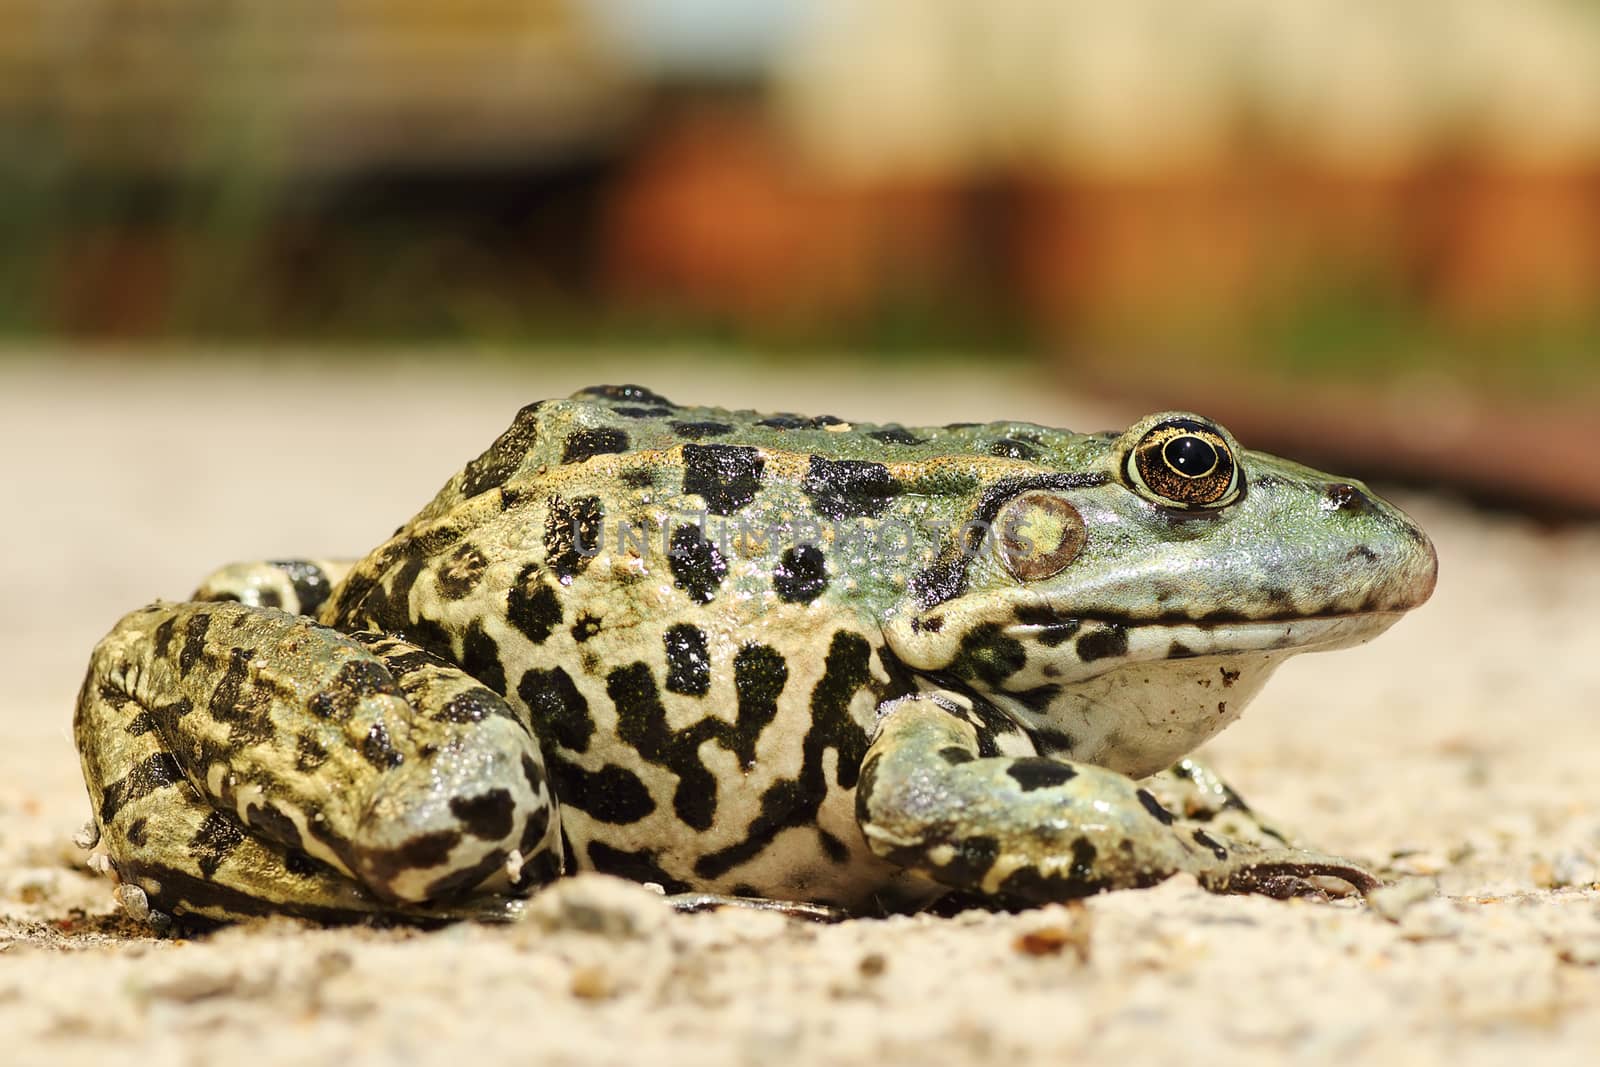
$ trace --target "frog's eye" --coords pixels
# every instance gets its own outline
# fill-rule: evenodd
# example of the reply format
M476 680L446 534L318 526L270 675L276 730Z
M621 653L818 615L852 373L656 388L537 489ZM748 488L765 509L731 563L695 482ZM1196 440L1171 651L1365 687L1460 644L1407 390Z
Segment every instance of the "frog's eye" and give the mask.
M1228 441L1213 428L1191 419L1173 419L1153 427L1131 448L1126 463L1126 473L1131 485L1159 504L1178 508L1219 508L1236 500L1241 490L1240 474Z
M1028 491L1020 494L1006 503L995 516L994 527L997 552L1008 571L1020 581L1037 581L1057 574L1076 558L1086 542L1085 524L1079 512L1064 498L1046 491Z

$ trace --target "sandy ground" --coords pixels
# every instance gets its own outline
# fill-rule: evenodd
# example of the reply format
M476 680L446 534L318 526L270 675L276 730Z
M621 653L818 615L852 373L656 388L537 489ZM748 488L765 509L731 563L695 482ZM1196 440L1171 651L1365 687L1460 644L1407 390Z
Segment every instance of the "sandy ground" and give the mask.
M1544 530L1421 494L1400 498L1436 537L1442 574L1435 601L1368 648L1294 661L1208 754L1251 799L1325 848L1369 858L1395 883L1369 903L1213 898L1182 882L1014 916L918 917L817 926L754 913L674 916L644 890L601 879L575 879L537 899L525 924L435 931L313 930L285 922L229 929L195 940L154 939L113 913L108 882L89 876L70 838L87 813L69 731L71 703L89 647L121 612L157 595L179 596L219 560L314 553L360 554L426 500L460 462L484 447L521 403L596 380L636 379L683 399L927 422L1010 416L1091 428L1121 424L1128 413L1095 409L1016 370L908 369L865 376L843 365L802 373L678 359L576 360L553 369L435 359L330 373L309 357L289 367L111 360L50 362L16 352L0 364L0 583L6 608L0 621L0 1058L8 1062L337 1063L455 1062L777 1064L1175 1061L1424 1063L1591 1062L1600 1043L1600 665L1600 530Z

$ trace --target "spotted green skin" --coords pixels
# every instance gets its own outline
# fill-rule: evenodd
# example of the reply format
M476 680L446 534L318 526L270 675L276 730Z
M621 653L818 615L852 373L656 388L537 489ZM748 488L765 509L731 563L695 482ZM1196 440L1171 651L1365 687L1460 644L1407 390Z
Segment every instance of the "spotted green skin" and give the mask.
M682 891L824 904L858 912L925 901L951 889L1009 904L1065 899L1190 872L1215 891L1302 892L1317 873L1374 885L1354 863L1293 848L1186 753L1232 721L1284 657L1366 641L1430 595L1436 567L1432 545L1408 518L1358 485L1231 444L1245 486L1237 501L1207 511L1177 511L1131 483L1124 463L1130 446L1169 412L1117 433L1079 434L1017 422L913 429L683 406L626 385L531 405L412 520L362 561L240 564L216 572L187 604L158 603L126 616L93 653L74 730L103 850L140 913L228 918L278 912L331 920L379 914L411 918L509 915L522 895L565 871L596 869ZM1083 519L1084 547L1055 574L1023 580L984 525L1029 490L1065 501Z

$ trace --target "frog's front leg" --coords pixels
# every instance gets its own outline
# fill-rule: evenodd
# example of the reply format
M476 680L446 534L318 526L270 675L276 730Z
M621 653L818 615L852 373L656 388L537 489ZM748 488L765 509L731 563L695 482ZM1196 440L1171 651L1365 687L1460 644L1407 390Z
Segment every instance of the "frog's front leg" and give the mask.
M1070 899L1110 889L1149 886L1179 872L1192 873L1211 891L1296 895L1311 890L1307 877L1332 874L1364 891L1378 884L1366 871L1338 858L1286 848L1263 848L1222 838L1202 823L1174 816L1146 789L1125 776L1097 766L1035 756L986 756L980 753L979 724L956 702L933 693L893 701L881 710L877 733L866 754L856 797L858 822L875 853L955 889L1031 903Z
M233 603L157 604L127 616L95 650L79 700L74 730L101 840L123 883L142 892L152 910L228 918L271 911L337 919L378 912L416 915L476 913L466 902L511 895L560 873L559 818L530 726L503 699L443 660L397 638L374 634L345 635L300 616Z
M1191 756L1142 782L1166 809L1194 822L1204 824L1210 832L1227 837L1238 843L1270 848L1296 847L1296 839L1279 824L1261 815L1211 767Z

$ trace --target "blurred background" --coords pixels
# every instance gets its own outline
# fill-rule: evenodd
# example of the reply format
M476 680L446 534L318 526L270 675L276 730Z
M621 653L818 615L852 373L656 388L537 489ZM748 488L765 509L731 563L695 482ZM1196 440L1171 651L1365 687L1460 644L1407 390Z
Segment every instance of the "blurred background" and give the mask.
M796 368L822 350L894 368L880 382L936 359L981 373L1005 363L1057 388L1136 409L1182 405L1219 417L1247 442L1360 472L1456 485L1473 495L1550 514L1600 511L1600 5L1574 0L1187 0L985 0L273 0L0 0L0 329L17 353L186 351L209 361L236 350L370 361L398 346L458 355L490 350L531 366L580 367L594 350L715 350L723 361Z

